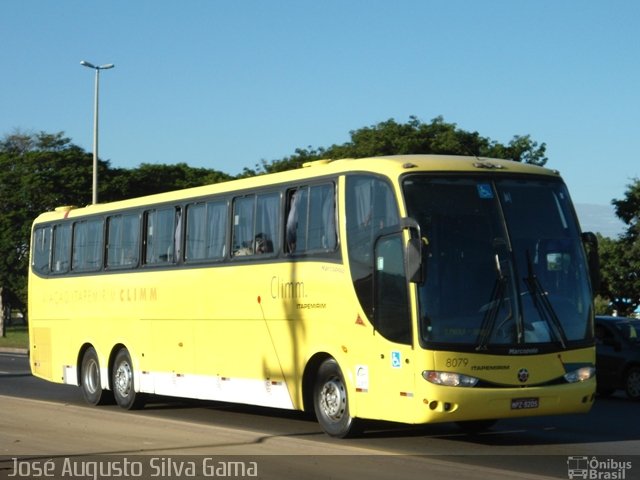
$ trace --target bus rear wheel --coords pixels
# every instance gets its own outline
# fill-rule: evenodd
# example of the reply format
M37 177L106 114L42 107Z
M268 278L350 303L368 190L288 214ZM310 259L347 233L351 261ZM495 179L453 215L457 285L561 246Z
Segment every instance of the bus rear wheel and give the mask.
M349 404L346 386L342 373L335 359L328 359L321 364L318 370L314 391L314 407L317 419L319 423L329 436L344 438L357 434L359 429L357 424L357 420L350 416Z
M143 408L145 400L144 395L135 391L134 386L134 372L130 354L126 348L121 348L116 354L112 370L112 387L116 403L122 408L129 410Z
M80 371L81 375L80 380L80 387L85 401L91 405L101 405L111 403L113 399L112 393L102 388L99 362L96 350L90 346L84 353L82 358Z

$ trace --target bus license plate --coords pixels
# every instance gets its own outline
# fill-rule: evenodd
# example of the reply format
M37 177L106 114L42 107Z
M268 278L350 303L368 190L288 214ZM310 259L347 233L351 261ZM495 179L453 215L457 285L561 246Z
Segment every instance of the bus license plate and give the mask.
M539 408L539 398L517 398L511 400L511 409L514 410Z

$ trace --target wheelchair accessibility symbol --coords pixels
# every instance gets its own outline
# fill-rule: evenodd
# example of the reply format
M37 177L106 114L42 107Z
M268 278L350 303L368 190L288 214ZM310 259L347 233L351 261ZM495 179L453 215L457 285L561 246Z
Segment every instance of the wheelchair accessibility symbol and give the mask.
M400 368L401 366L401 355L399 351L392 351L391 354L391 364L393 368Z

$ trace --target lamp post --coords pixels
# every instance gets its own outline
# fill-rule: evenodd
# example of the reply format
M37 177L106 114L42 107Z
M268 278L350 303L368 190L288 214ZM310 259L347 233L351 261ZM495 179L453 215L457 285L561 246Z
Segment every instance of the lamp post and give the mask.
M92 204L97 204L98 200L98 196L97 192L98 186L98 119L99 97L99 76L100 70L104 70L113 68L115 64L108 64L96 66L89 62L83 60L79 63L84 66L95 70L95 84L94 107L93 157L93 170L92 193Z

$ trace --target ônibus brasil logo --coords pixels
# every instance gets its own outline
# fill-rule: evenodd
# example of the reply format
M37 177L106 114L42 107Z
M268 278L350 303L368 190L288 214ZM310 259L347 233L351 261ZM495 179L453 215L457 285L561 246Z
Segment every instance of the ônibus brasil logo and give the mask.
M569 456L567 460L568 476L569 479L580 478L586 480L625 480L631 477L627 477L627 471L632 469L632 462L611 458L604 459L593 456Z

